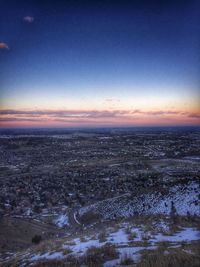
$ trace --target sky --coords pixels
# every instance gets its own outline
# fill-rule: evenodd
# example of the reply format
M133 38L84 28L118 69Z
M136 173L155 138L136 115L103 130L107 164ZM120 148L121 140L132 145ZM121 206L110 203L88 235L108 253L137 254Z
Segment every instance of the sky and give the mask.
M200 0L195 0L73 0L60 1L41 0L0 0L0 127L70 127L143 126L200 125Z

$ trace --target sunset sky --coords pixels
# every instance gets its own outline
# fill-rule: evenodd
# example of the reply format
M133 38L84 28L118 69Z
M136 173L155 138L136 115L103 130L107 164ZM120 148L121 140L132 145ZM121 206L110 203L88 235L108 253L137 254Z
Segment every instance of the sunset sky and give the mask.
M69 127L128 126L200 125L200 0L195 0L92 0L57 1L41 0L0 0L0 127Z

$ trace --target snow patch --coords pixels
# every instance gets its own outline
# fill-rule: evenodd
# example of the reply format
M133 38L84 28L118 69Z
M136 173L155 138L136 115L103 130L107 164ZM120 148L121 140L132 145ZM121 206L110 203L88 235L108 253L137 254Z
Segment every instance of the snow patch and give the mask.
M64 257L63 254L64 253L59 252L55 252L51 253L53 252L49 253L51 252L46 252L46 253L41 255L41 254L34 255L31 259L33 261L37 261L43 259L47 259L49 260L56 259L60 258L59 259Z
M59 216L54 222L57 226L61 228L67 225L69 225L69 219L67 215L65 214L63 214Z

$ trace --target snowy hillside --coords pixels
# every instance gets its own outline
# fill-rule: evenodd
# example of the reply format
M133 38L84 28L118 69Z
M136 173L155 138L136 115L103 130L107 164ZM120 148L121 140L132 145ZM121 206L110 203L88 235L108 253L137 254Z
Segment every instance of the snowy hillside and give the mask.
M149 221L148 224L139 224L141 223L128 220L118 224L111 224L104 228L89 230L70 237L65 237L58 239L49 241L20 252L7 254L4 257L0 255L0 265L5 267L10 266L64 266L68 267L75 266L79 267L84 266L100 267L101 266L107 267L124 266L123 261L127 256L137 264L140 260L142 255L145 251L149 253L159 248L159 254L163 249L163 253L170 253L176 249L187 255L189 255L194 252L199 243L199 230L193 224L193 227L184 227L184 220L182 223L183 225L173 229L170 229L170 220L157 218L156 220ZM92 259L92 265L88 265L88 261L91 264Z
M195 215L200 216L200 203L199 196L200 192L199 188L199 184L195 182L191 182L186 185L179 185L172 187L164 192L157 191L153 191L139 195L135 196L128 194L122 196L102 201L92 205L84 207L79 210L79 218L86 214L91 212L100 216L105 219L114 219L120 217L127 217L135 215L139 215L164 214L169 215L170 213L174 213L178 215Z

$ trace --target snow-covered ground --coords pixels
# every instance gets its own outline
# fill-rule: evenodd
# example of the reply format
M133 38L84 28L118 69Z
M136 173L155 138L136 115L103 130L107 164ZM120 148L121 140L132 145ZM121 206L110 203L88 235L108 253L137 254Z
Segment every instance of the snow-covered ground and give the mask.
M41 260L66 259L69 256L80 257L87 253L87 250L92 247L98 248L108 244L114 246L119 254L119 258L105 262L104 267L112 267L117 265L126 254L136 262L140 259L141 251L148 250L153 250L157 248L160 242L168 242L168 246L173 248L178 247L184 242L189 243L200 240L200 232L196 227L197 223L192 227L185 227L176 225L172 233L170 217L169 215L172 211L172 205L174 208L174 213L181 215L195 214L200 216L199 201L199 184L192 182L186 185L177 185L167 190L163 193L159 192L151 192L137 196L133 196L129 194L103 201L97 203L80 209L78 213L74 213L74 220L77 224L81 223L81 216L89 211L100 214L105 219L114 219L117 217L123 217L123 222L109 223L110 227L106 228L102 234L101 230L94 232L93 228L87 227L82 228L81 235L76 234L71 238L66 229L66 235L55 244L52 241L52 246L43 246L42 253L38 252L37 247L33 247L25 251L8 256L6 261L18 258L22 266L29 266L36 261ZM136 214L139 215L157 215L162 214L165 216L154 216L150 226L143 221L138 223L133 219L127 218ZM63 210L61 214L53 221L59 227L69 226L69 219L67 211Z
M52 248L43 249L43 253L36 252L34 249L25 251L25 252L19 254L21 265L19 266L28 266L35 262L39 260L44 260L63 259L69 256L80 257L86 253L89 248L94 247L98 248L103 246L107 244L114 245L119 254L118 258L108 261L104 265L104 267L112 267L117 265L125 255L127 255L132 258L135 262L139 261L140 257L142 251L147 250L154 250L159 246L159 242L169 242L169 247L174 247L181 246L182 242L190 243L193 241L200 240L200 231L193 227L188 228L182 228L178 231L172 234L164 234L159 230L160 224L166 229L167 225L164 221L160 221L160 223L155 224L155 231L151 232L145 230L145 225L138 226L131 222L124 222L117 225L118 228L109 227L105 230L104 237L103 241L99 239L99 233L93 234L95 233L90 233L84 235L80 238L67 238L60 242L60 245ZM17 255L18 254L14 255L14 259L16 259ZM134 234L131 239L130 236L131 234Z
M117 250L119 253L119 258L117 259L112 260L105 262L103 266L106 267L113 267L120 263L120 262L126 255L131 258L134 262L139 262L140 258L140 254L144 249L147 250L153 250L157 248L155 246L151 246L149 247L126 247L118 248Z
M120 263L120 262L126 254L130 259L131 257L134 262L138 262L140 259L140 253L145 250L153 250L157 248L158 242L163 242L163 241L172 243L171 244L171 248L173 246L180 246L181 242L188 242L195 241L200 239L200 233L198 230L191 228L186 228L181 231L173 235L169 236L168 236L158 233L147 241L151 244L145 247L143 246L137 246L121 247L117 248L117 249L119 253L119 258L114 260L108 261L104 264L104 267L113 267ZM142 233L143 232L138 229L136 229L140 231L136 231L141 235L137 237L139 238L134 239L134 241L142 241Z
M47 252L41 255L39 254L37 254L33 256L32 255L31 261L36 261L44 259L52 260L53 259L59 259L64 258L64 256L62 252Z
M98 247L100 247L108 243L118 246L129 246L129 244L133 241L144 241L144 231L140 228L136 228L132 229L132 232L135 233L136 237L132 240L128 240L128 237L126 233L126 229L120 228L119 230L113 233L108 234L107 238L106 236L106 241L102 242L101 242L97 239L93 239L89 237L85 238L85 240L81 241L81 239L77 238L73 240L73 245L64 244L62 248L68 248L74 252L75 253L84 254L87 250L89 248L93 246ZM156 243L160 242L165 241L173 243L180 243L184 241L187 242L195 241L200 239L200 233L197 229L193 228L184 228L179 232L178 232L173 235L165 235L161 233L158 233L153 235L150 233L145 233L145 236L149 236L147 241L152 245L156 245Z
M143 240L144 232L142 228L137 228L135 227L130 230L135 233L135 237L133 240L129 240L126 232L126 228L120 228L115 232L107 234L105 242L100 242L100 240L95 238L88 237L84 237L84 239L76 238L71 240L63 244L62 247L63 252L59 251L59 252L54 251L48 252L41 254L34 254L28 259L32 262L45 259L49 260L56 259L62 259L70 255L79 257L85 254L89 248L94 247L98 248L103 246L109 243L115 246L119 254L118 259L107 261L104 265L104 267L109 267L116 266L125 255L127 255L132 258L135 262L139 261L140 257L140 253L145 250L152 250L156 249L159 243L164 241L169 242L171 247L176 246L180 246L181 242L190 242L195 241L200 239L200 233L197 229L193 228L184 228L178 232L172 235L165 235L161 233L152 234L148 232L148 245L142 246L142 243L133 246L131 243L132 241L137 242L141 242L145 240ZM69 250L73 252L65 256L64 252L65 250Z
M61 228L67 225L69 225L69 220L67 214L62 214L60 215L59 215L57 219L54 220L54 222L57 226Z

